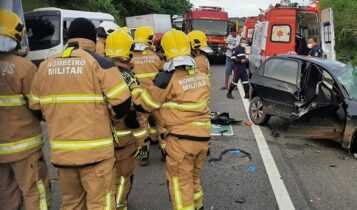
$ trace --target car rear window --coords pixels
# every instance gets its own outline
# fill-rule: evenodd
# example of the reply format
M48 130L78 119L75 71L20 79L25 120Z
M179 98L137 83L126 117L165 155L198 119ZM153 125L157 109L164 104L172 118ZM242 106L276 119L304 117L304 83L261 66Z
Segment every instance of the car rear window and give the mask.
M297 75L299 66L298 62L290 60L278 59L271 59L266 62L263 75L270 78L275 79L293 84L296 84L297 80Z

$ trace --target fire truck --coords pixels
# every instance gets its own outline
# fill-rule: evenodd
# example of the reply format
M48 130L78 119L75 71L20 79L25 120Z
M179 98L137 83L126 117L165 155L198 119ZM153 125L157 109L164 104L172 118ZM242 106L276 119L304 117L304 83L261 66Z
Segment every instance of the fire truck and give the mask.
M306 46L309 38L314 37L318 39L318 44L323 48L324 58L335 60L336 58L336 54L334 49L335 43L333 12L331 8L319 11L317 2L313 2L310 6L300 6L296 3L291 3L285 4L286 0L282 0L282 2L271 7L259 16L260 21L255 25L253 40L251 48L250 65L250 71L255 72L258 67L268 58L274 55L291 53L303 55L307 55L309 50Z
M200 6L197 8L192 10L185 13L183 17L183 30L186 34L193 30L200 30L206 33L207 37L208 45L212 48L213 52L212 56L216 56L221 57L225 56L225 51L224 47L225 43L225 39L228 33L228 14L223 8L214 6Z

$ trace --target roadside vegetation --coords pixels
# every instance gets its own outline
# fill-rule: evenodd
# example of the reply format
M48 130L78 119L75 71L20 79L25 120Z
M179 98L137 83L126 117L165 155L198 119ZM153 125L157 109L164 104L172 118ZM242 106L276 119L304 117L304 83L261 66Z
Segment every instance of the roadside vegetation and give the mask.
M328 7L332 7L334 11L335 28L336 38L336 45L337 57L345 56L349 56L353 65L357 67L357 17L356 19L357 13L357 0L321 0L320 2L322 10L323 9Z
M125 17L152 13L175 14L181 14L190 9L192 5L188 0L30 0L22 0L24 11L27 11L42 7L59 7L65 9L83 10L104 12L112 14L115 18L117 22L121 26L125 24Z

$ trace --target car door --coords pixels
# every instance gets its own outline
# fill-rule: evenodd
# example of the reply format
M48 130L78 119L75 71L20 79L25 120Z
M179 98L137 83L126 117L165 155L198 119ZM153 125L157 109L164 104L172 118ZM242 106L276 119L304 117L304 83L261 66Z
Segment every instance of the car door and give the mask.
M265 110L268 114L279 116L285 118L291 118L293 111L294 113L295 103L299 98L299 87L301 70L300 71L301 66L299 61L293 59L279 58L271 58L264 64L264 68L259 69L260 79L254 82L254 89L262 99Z

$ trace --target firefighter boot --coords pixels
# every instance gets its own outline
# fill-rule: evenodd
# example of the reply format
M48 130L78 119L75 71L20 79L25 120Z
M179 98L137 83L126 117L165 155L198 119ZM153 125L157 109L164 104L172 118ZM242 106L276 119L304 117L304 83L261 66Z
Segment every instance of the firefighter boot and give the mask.
M226 98L233 99L235 98L232 96L232 92L234 88L235 87L237 86L232 86L232 84L229 88L228 92L226 96L228 97Z
M149 163L149 145L144 145L146 146L142 146L144 147L142 148L144 152L145 152L143 157L140 161L140 165L143 166L147 166Z

